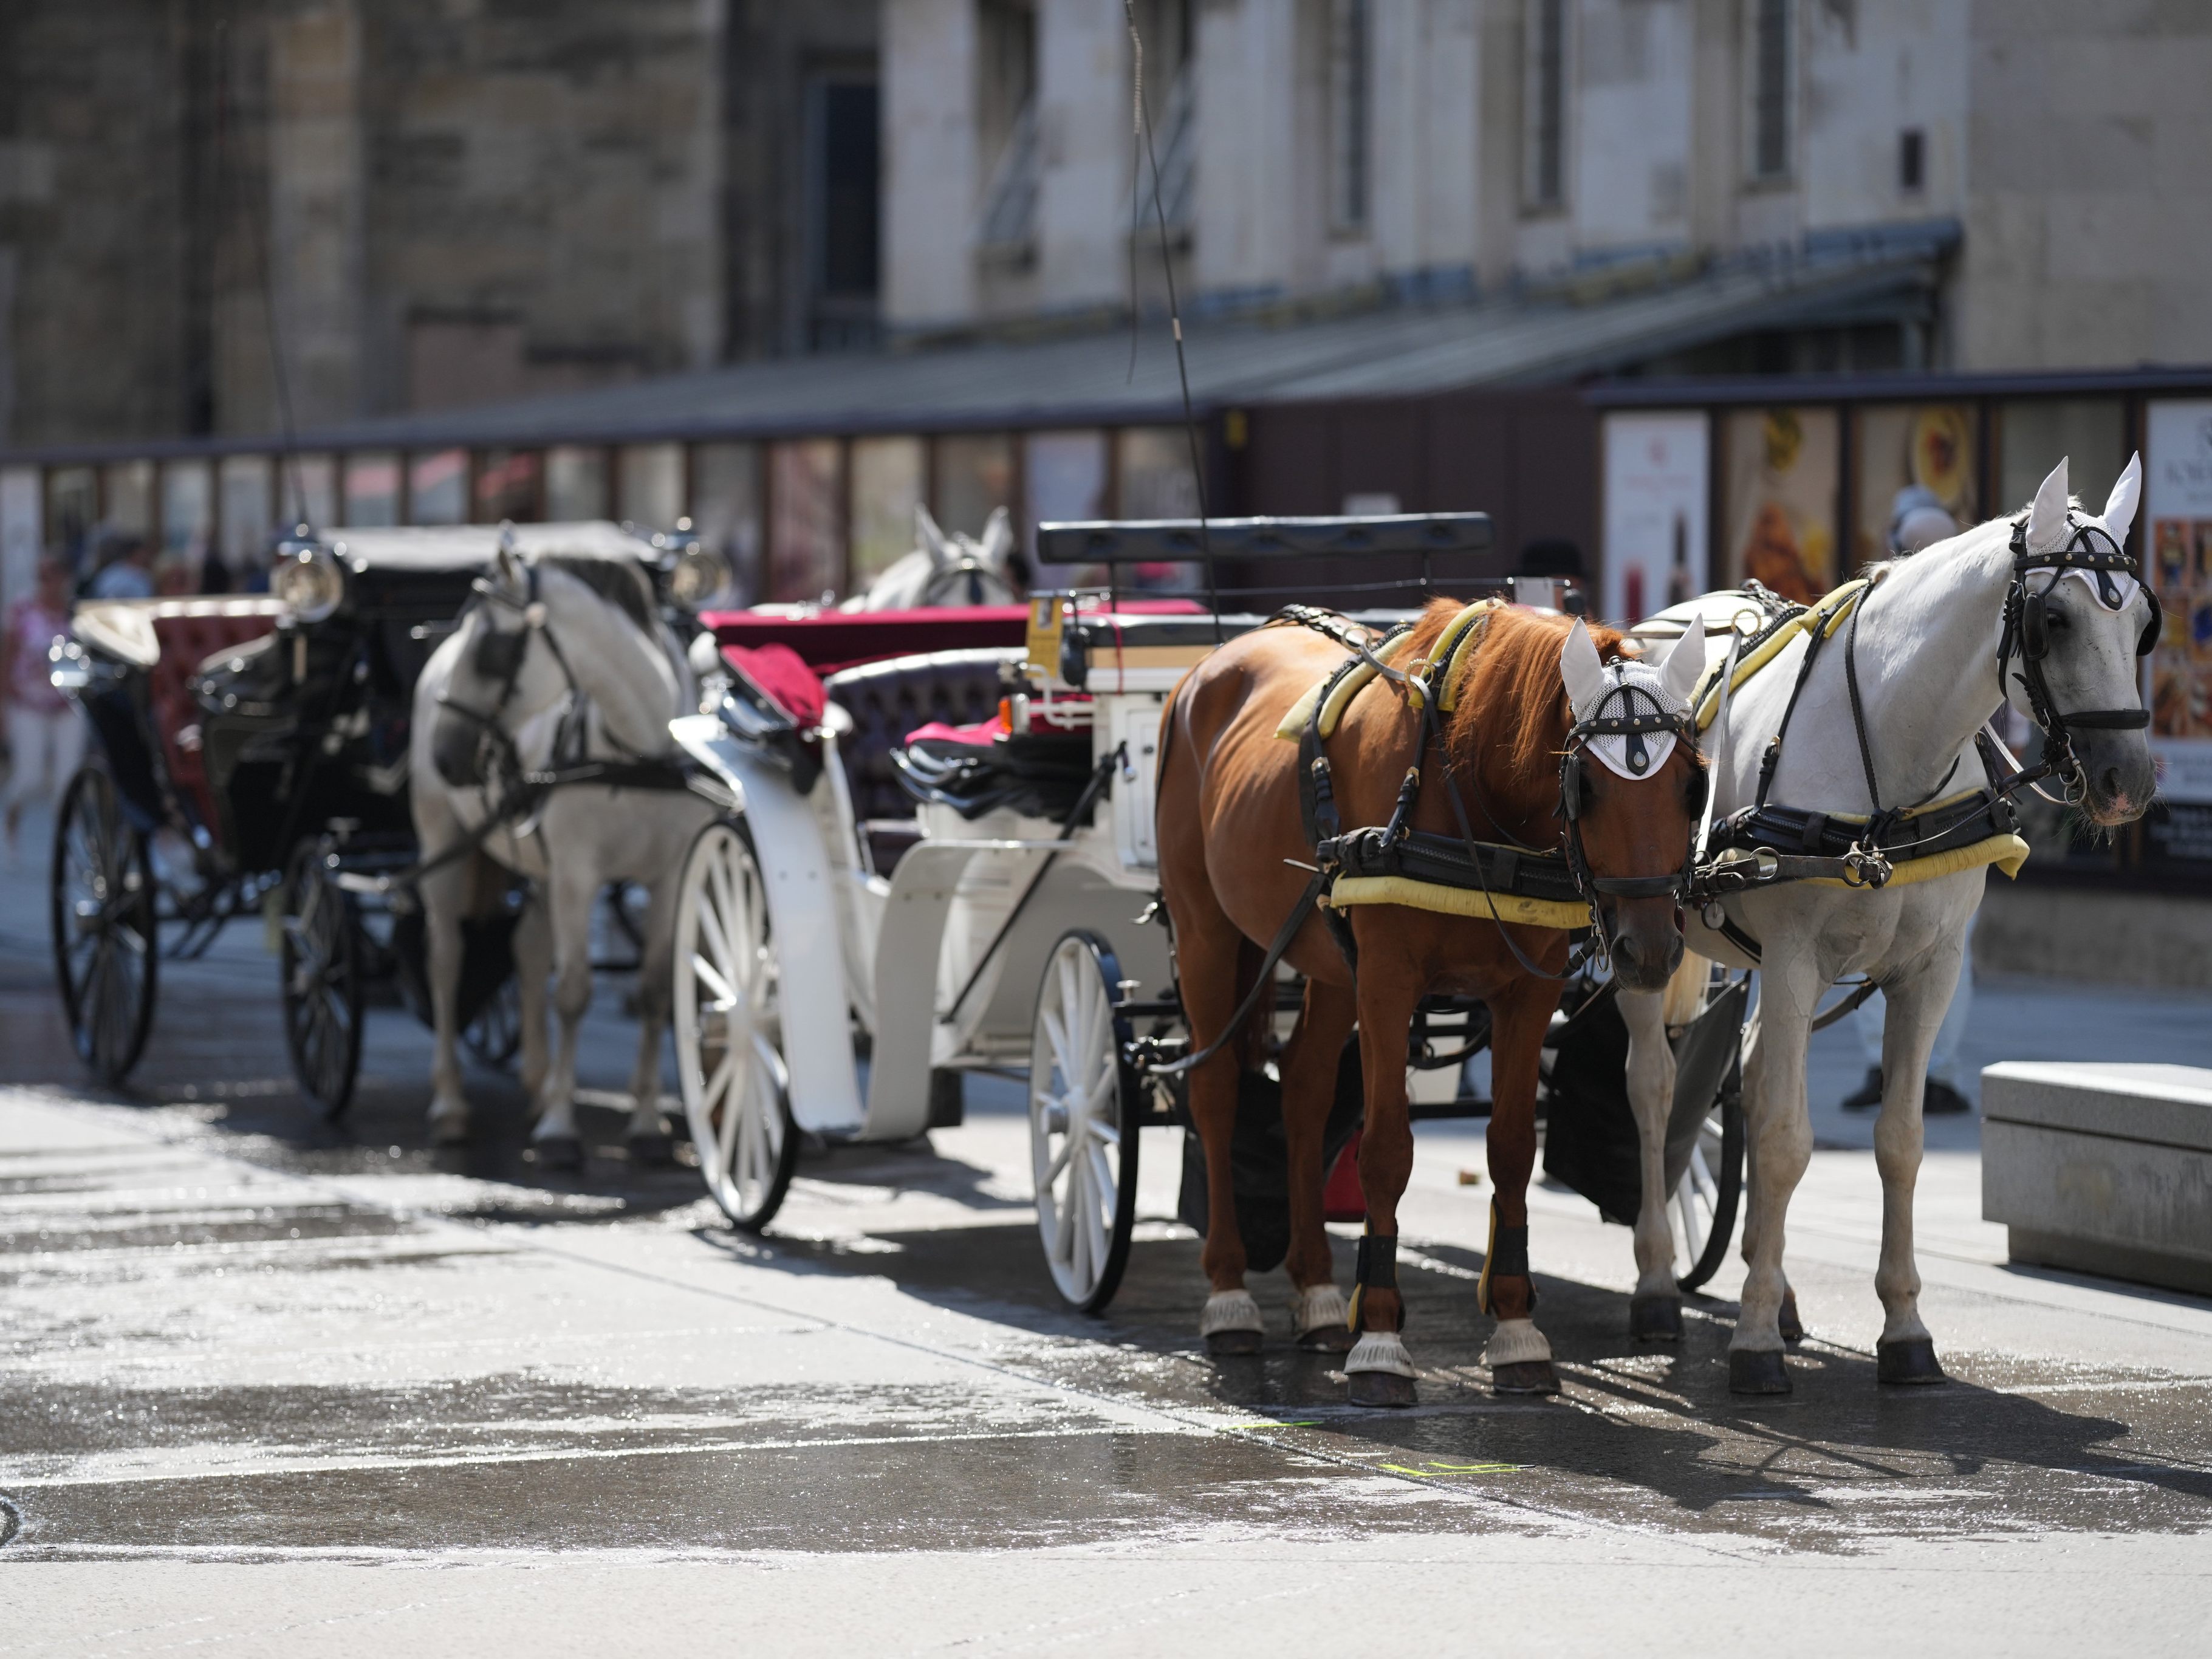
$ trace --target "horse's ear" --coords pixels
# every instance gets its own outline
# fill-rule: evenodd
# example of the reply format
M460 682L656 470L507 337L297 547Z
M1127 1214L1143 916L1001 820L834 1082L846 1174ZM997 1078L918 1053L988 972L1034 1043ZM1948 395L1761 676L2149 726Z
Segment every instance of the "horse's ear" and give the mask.
M994 509L987 523L979 547L980 557L994 569L1002 569L1014 544L1010 517L1006 507L1001 507Z
M503 586L520 586L522 580L520 561L514 548L514 538L511 523L502 523L495 558L495 570L498 581Z
M2063 544L2068 534L2068 459L2063 457L2039 488L2031 508L2026 535L2027 547L2037 551L2047 551Z
M918 545L928 556L933 568L942 568L951 560L944 534L925 504L916 503L916 529Z
M1605 671L1586 625L1578 618L1567 636L1561 653L1561 670L1574 717L1578 721L1595 712L1607 690Z
M2142 470L2139 453L2132 456L2129 464L2114 484L2101 516L2106 529L2117 545L2125 546L2137 507L2141 490Z
M1662 661L1650 664L1660 672L1664 689L1684 706L1689 704L1704 666L1703 630L1694 621L1673 644Z

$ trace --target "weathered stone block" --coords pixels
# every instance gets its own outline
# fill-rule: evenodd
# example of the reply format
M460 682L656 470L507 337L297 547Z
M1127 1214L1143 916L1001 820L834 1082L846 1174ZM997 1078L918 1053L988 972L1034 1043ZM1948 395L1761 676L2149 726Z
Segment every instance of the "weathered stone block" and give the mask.
M2171 1065L2006 1062L1983 1072L1983 1216L2008 1226L2010 1258L2212 1294L2212 1070Z

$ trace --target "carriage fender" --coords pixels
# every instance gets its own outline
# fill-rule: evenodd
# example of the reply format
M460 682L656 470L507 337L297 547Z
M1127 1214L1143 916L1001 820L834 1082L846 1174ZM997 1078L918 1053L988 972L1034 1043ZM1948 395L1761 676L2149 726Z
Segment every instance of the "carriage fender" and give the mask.
M670 733L683 750L722 783L750 824L764 884L784 1008L814 1011L842 1009L850 1006L840 927L836 925L837 878L813 807L793 787L788 771L731 736L714 716L690 716L671 722ZM848 1020L819 1017L785 1019L781 1035L793 1118L801 1127L817 1133L848 1138L866 1131Z

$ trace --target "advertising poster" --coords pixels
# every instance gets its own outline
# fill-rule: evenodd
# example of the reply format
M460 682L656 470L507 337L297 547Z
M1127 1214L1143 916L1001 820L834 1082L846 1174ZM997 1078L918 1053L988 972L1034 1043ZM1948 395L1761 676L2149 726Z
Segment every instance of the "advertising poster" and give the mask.
M1978 458L1972 410L1956 404L1872 406L1856 412L1855 459L1856 476L1852 568L1890 556L1887 541L1899 494L1909 488L1929 491L1960 530L1981 520L1977 496Z
M1785 599L1809 604L1837 585L1837 526L1839 496L1839 429L1837 412L1832 408L1772 407L1732 411L1725 419L1724 487L1727 562L1723 578L1728 586L1754 579Z
M2148 405L2143 518L2148 577L2158 591L2166 618L2162 641L2150 659L2151 740L2162 793L2171 804L2212 805L2212 402L2154 402ZM2170 848L2171 855L2212 859L2212 813L2175 813L2176 827L2202 826L2185 838L2204 845Z
M1709 419L1703 411L1610 414L1604 419L1603 618L1626 628L1708 587Z

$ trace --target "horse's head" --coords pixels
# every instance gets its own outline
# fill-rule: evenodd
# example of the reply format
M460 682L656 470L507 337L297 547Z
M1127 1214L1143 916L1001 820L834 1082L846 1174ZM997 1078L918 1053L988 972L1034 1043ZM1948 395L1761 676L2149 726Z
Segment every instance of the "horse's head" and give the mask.
M1577 621L1565 640L1559 660L1571 721L1562 757L1559 802L1571 858L1594 903L1619 981L1634 990L1662 988L1681 960L1680 887L1708 784L1704 763L1691 737L1691 696L1704 664L1703 640L1693 628L1666 653L1603 661L1588 629Z
M944 607L967 608L1018 603L1020 592L1013 534L1006 508L994 509L980 539L941 530L926 506L917 505L915 549L885 570L864 595L847 603L846 609L883 611Z
M2140 494L2141 468L2137 456L2118 479L2100 515L2091 515L2069 501L2064 459L2039 488L2015 547L2015 580L2008 609L2012 652L2003 665L2006 694L2012 705L2039 724L2063 756L2070 748L2076 770L2065 782L2092 820L2105 826L2133 821L2147 810L2156 782L2142 702L2140 661L2158 642L2163 618L2155 594L2125 568L2124 550Z

